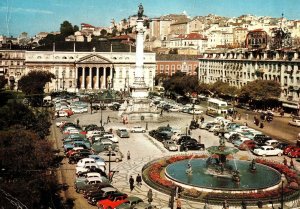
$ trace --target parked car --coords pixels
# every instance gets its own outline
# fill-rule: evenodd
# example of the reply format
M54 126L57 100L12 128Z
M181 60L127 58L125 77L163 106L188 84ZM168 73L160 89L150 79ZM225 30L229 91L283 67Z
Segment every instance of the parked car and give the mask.
M258 146L262 146L266 144L265 143L267 140L271 140L272 138L263 134L258 135L260 134L256 135L253 139L257 144Z
M81 193L83 193L84 189L85 186L88 185L100 183L102 182L102 178L96 177L88 179L85 181L83 181L79 183L75 183L77 182L73 183L76 185L74 185L76 192Z
M178 148L174 141L172 140L165 140L163 143L164 147L170 151L177 151L178 149Z
M121 193L119 192L111 194L107 199L100 200L97 204L98 208L104 209L108 209L115 208L121 204L127 201L126 198L128 197L127 194Z
M279 141L278 141L274 139L270 139L272 140L267 140L265 143L265 145L276 147L279 145Z
M88 197L87 195L87 200L89 204L93 205L97 205L99 200L100 201L106 199L111 195L114 195L112 194L117 193L117 189L113 187L105 187L103 188L99 191L96 193L91 193ZM99 205L98 206L99 208Z
M237 147L239 148L237 149L244 150L254 150L257 146L255 142L256 141L251 140L247 140L245 141Z
M287 146L291 145L289 143L281 142L277 145L277 148L282 149L280 150L284 150Z
M288 145L290 146L286 146L283 151L284 156L285 155L289 155L287 154L293 150L293 149L298 148L294 145Z
M294 158L299 158L300 156L300 148L299 147L295 147L297 148L292 149L288 154L289 157Z
M130 209L134 208L137 204L142 203L143 203L143 200L141 198L134 196L131 196L127 197L125 202L121 204L114 208L117 209Z
M200 128L198 127L200 126L199 123L196 122L198 121L192 120L189 127L191 130L194 129Z
M94 195L92 194L99 193L100 193L102 188L109 187L113 187L110 183L104 182L105 183L101 182L103 183L93 184L95 185L86 186L84 190L83 195L84 198L88 198L89 197Z
M171 139L171 135L173 135L169 132L164 131L160 131L156 133L155 137L158 141L163 142L163 141Z
M93 163L87 163L82 167L76 167L76 175L81 175L81 173L83 173L92 170L90 169L94 169L98 168L103 170L104 172L105 168L105 167L97 165L99 164Z
M191 140L195 140L196 142L196 140L192 138L192 137L188 135L183 135L185 136L182 136L178 139L177 144L179 145L183 143L184 141Z
M172 135L171 138L173 141L177 142L178 140L181 136L185 136L187 134L183 133L185 134L181 133L176 133Z
M181 148L179 149L184 150L203 150L205 149L205 145L203 144L201 144L194 140L187 140L181 143Z
M283 153L283 151L277 148L275 148L271 146L262 146L253 150L253 153L260 156L276 156L274 155L281 156Z
M294 119L290 121L289 120L288 124L294 126L300 127L300 120L296 119Z
M146 132L145 128L144 128L140 126L134 126L131 130L132 133L145 133Z
M117 162L122 161L123 155L121 152L111 151L104 151L98 154L98 155L106 161Z
M116 132L119 137L122 138L129 138L129 134L127 130L128 129L123 128L119 128Z

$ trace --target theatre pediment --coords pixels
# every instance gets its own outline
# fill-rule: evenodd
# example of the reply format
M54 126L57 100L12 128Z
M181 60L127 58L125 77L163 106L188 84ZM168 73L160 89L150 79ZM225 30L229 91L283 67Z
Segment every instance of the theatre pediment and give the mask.
M91 54L93 55L88 55L79 59L77 63L110 63L112 62L108 59L99 55L95 55Z

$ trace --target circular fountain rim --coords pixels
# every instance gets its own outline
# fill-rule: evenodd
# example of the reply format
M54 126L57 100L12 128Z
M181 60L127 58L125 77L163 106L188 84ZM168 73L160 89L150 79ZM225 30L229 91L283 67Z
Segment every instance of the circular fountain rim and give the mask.
M188 161L188 159L183 159L185 160L181 160L168 164L164 169L164 173L167 179L173 182L174 183L186 188L191 189L189 188L193 188L199 191L210 192L223 192L242 193L248 193L262 191L266 191L273 190L279 187L281 183L281 178L276 182L275 182L270 186L263 187L259 188L243 188L239 189L235 188L226 188L210 187L200 186L192 184L186 184L183 182L179 181L171 176L172 175L168 174L167 169L169 166L177 162L184 161ZM277 170L269 166L260 163L256 163L260 166L265 167L273 171L278 174L278 177L281 177L281 173ZM245 163L249 161L244 160L235 160L238 161L243 162ZM202 160L204 159L199 159L198 157L198 160Z

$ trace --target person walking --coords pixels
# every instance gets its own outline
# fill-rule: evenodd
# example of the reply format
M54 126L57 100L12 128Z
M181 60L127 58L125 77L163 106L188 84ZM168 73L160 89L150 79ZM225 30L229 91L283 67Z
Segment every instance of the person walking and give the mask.
M291 157L290 164L290 168L293 169L294 169L294 163L292 158Z
M153 196L152 189L149 189L148 193L147 194L148 202L150 205L153 200Z
M136 178L136 179L137 184L140 188L142 184L142 178L139 173Z
M289 166L287 164L287 160L284 156L283 163L285 166Z
M131 156L130 158L130 151L128 151L127 154L127 160L130 160Z
M131 192L134 188L134 180L132 176L130 176L129 181L130 186L130 190Z
M199 135L198 138L198 143L201 144L201 135Z

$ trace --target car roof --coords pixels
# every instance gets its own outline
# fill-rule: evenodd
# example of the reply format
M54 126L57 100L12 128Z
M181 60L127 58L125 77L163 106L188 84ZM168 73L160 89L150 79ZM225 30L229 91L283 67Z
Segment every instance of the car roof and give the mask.
M273 146L270 146L267 145L263 146L260 147L264 148L273 148Z
M111 186L112 187L105 187L101 189L102 191L106 192L113 191L117 191L117 189Z
M102 178L100 177L92 177L87 179L89 180L87 181L102 181Z
M143 201L141 198L134 196L130 196L126 198L126 200L131 201L136 201L140 200Z

